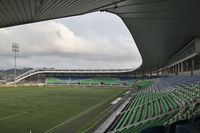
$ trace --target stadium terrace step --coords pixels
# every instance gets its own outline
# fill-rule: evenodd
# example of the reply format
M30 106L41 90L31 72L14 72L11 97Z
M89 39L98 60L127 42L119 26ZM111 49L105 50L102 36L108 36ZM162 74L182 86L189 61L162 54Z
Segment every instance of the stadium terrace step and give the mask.
M188 119L195 115L200 114L200 84L199 86L200 77L196 78L193 78L189 80L183 77L173 78L175 77L166 77L156 81L140 91L137 95L134 95L130 102L129 106L120 113L121 117L119 122L115 128L110 132L117 133L138 133L142 130L149 127L159 125L166 125L181 119ZM185 116L182 118L179 116ZM139 84L140 82L136 83Z

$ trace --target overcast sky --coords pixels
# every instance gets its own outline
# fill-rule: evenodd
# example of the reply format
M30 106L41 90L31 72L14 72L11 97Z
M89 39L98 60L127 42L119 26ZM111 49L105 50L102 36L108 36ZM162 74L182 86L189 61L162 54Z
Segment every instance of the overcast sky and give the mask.
M26 67L39 68L45 67L49 68L66 69L110 69L135 68L139 67L142 61L140 55L132 37L125 25L119 17L115 15L108 13L102 13L98 12L94 13L85 15L54 20L29 24L7 28L0 29L0 69L14 68L13 67L14 60L13 55L14 55L11 51L12 42L17 42L20 46L20 52L17 57L17 67L20 68Z

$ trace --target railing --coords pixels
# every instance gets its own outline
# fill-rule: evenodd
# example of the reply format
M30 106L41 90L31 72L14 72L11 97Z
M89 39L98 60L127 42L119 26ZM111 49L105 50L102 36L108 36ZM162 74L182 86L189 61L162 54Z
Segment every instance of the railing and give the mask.
M195 53L195 41L194 40L192 41L182 49L176 54L171 58L169 59L168 64L169 65L170 65L187 57Z

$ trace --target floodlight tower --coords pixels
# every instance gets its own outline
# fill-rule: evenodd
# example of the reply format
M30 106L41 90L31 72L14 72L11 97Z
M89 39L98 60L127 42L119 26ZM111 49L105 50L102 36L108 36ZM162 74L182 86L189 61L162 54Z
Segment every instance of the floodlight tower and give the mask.
M14 81L14 87L16 87L16 57L18 52L19 54L19 44L18 44L14 42L12 44L12 52L14 52L14 76L15 74Z

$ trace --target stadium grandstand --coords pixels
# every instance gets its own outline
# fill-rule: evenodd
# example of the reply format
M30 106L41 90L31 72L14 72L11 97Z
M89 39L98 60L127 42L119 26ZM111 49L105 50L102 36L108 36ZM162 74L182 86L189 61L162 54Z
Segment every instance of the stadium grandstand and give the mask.
M199 106L200 90L200 83L199 85L200 76L195 76L191 78L179 76L177 77L168 77L162 78L158 80L146 88L142 90L136 94L132 96L132 98L126 106L116 118L112 125L108 128L107 132L126 133L136 132L137 133L144 129L152 126L163 125L167 125L180 120L191 119L192 117L200 114Z
M107 133L181 133L197 133L200 131L199 127L200 111L200 22L200 1L198 0L84 0L86 1L78 0L31 0L27 1L21 0L4 0L0 2L0 28L2 28L48 20L85 14L98 11L111 13L115 14L121 18L129 30L134 39L142 57L143 63L137 70L128 69L94 70L68 70L46 69L39 69L31 70L21 75L17 76L15 80L11 79L2 83L8 86L12 85L16 81L18 85L26 83L34 83L41 86L74 86L78 87L87 86L91 87L114 88L128 91L119 97L116 104L108 107L109 111L103 115L99 112L96 114L99 118L95 122L91 122L93 125L84 132ZM60 91L54 98L63 95ZM44 133L49 132L54 129L51 129ZM23 97L23 94L17 97ZM111 97L114 95L105 95ZM112 102L112 99L107 101ZM21 112L27 115L28 113ZM51 92L48 96L52 95ZM104 96L102 99L106 99Z

